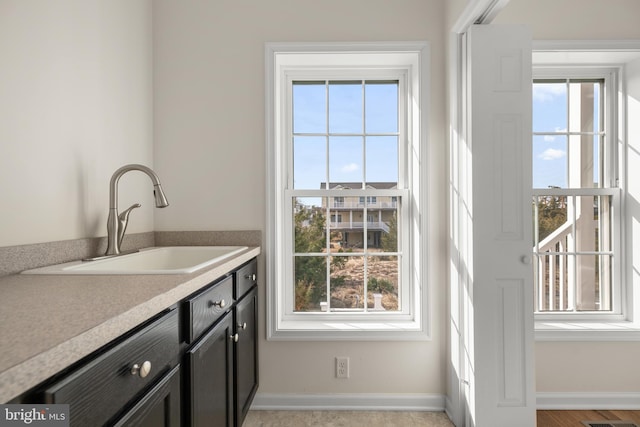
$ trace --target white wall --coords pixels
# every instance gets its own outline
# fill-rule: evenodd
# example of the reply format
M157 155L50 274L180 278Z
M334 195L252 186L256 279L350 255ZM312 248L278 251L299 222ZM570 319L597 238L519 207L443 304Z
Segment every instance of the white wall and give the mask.
M139 162L152 166L152 109L151 0L0 0L0 204L0 247L106 235L109 179L114 170L126 163ZM146 206L131 215L129 233L153 230L152 188L145 175L121 179L121 207L139 201Z
M640 356L640 342L537 342L536 347L536 387L538 392L640 392L640 371L637 367ZM636 23L640 13L640 2L632 0L549 0L512 0L496 19L496 23L525 23L532 29L534 40L599 40L640 39L640 26ZM640 66L636 62L634 66L636 78L629 86L635 102L629 101L637 110L640 97L640 85L638 78ZM638 158L638 130L635 117L630 110L629 125L635 126L635 142L629 155L635 155L637 164L640 165ZM635 205L636 229L633 241L628 247L637 247L640 234L637 227L640 209ZM640 263L635 253L635 274ZM636 187L638 182L635 178L628 183Z
M428 131L431 144L428 172L430 176L433 261L430 274L433 340L428 342L268 342L263 339L260 343L261 393L445 393L443 308L445 295L446 202L445 195L445 109L444 2L440 0L328 0L324 1L250 0L240 2L232 0L184 1L158 0L154 2L154 75L155 165L174 204L156 219L156 230L241 229L265 229L265 170L264 43L291 41L369 41L426 40L431 43L431 113ZM333 357L338 355L351 357L351 379L334 379ZM265 320L263 291L260 317Z
M638 20L640 5L637 0L510 0L509 4L499 13L494 23L516 23L527 24L532 31L534 40L541 40L584 39L588 40L603 39L639 39L640 28Z

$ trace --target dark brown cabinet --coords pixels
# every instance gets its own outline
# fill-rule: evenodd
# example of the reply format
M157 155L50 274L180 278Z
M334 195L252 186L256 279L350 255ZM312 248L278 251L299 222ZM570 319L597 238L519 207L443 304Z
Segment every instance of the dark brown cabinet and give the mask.
M130 410L124 415L120 419L115 425L115 427L128 426L151 427L176 427L181 425L181 395L180 366L178 365L169 372Z
M258 299L257 292L257 288L254 288L236 304L236 324L238 340L235 344L235 371L236 385L235 389L236 411L235 417L237 421L237 426L241 426L249 409L254 396L258 387L258 352L257 343L258 339L257 322Z
M187 425L200 427L209 426L234 427L233 376L233 331L232 314L228 313L186 353L189 380L187 390L188 402Z
M184 308L190 323L185 325L187 340L195 343L186 351L185 360L187 383L185 389L185 394L189 403L185 405L185 416L186 424L192 426L235 427L241 426L258 387L257 302L256 271L257 265L254 259L230 275L184 302ZM233 299L228 295L233 284ZM206 330L201 336L193 332Z
M171 427L186 426L241 427L258 387L258 323L257 260L253 259L116 340L98 352L18 398L12 403L62 403L70 405L70 426L113 426Z
M130 406L132 402L142 401L153 394L157 385L176 364L179 353L178 324L178 309L173 309L130 335L62 378L51 383L36 394L36 401L47 403L65 403L70 405L70 426L95 426L119 423L124 409ZM179 413L180 404L179 397L180 389L174 389L171 412ZM166 424L174 427L180 424ZM121 425L134 425L129 422Z

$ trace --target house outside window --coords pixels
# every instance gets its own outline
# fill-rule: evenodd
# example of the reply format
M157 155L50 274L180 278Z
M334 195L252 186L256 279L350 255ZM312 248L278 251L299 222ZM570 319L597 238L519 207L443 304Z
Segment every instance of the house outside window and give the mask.
M426 186L417 169L424 135L420 133L426 99L426 80L419 70L427 55L426 44L362 46L362 51L338 44L324 46L328 51L318 52L317 47L292 44L267 47L267 69L271 74L273 107L269 116L273 126L268 143L274 204L270 207L269 247L275 254L268 295L269 339L401 339L424 338L428 331L426 322L424 253L416 248L426 247L426 236L415 225L424 219L425 199L420 194Z
M533 162L534 274L536 296L535 311L538 319L562 319L571 316L584 319L609 317L613 319L623 316L623 295L620 278L621 267L620 244L620 191L617 173L617 155L615 141L615 111L616 107L615 86L616 70L586 68L534 69L533 96L533 129L532 158Z

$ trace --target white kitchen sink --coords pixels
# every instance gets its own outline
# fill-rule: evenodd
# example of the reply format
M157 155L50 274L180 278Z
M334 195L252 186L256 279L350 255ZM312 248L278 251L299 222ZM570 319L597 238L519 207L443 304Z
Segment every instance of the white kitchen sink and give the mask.
M76 261L23 271L22 274L56 274L79 275L156 274L180 274L191 273L232 256L246 249L246 246L174 246L170 247L159 247L143 249L139 252L123 255L103 258L91 261Z

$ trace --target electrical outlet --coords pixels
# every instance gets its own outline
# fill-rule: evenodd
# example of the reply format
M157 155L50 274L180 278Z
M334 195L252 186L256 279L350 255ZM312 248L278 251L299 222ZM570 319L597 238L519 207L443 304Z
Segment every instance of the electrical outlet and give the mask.
M342 356L344 357L336 357L336 378L349 378L349 357L346 357Z

